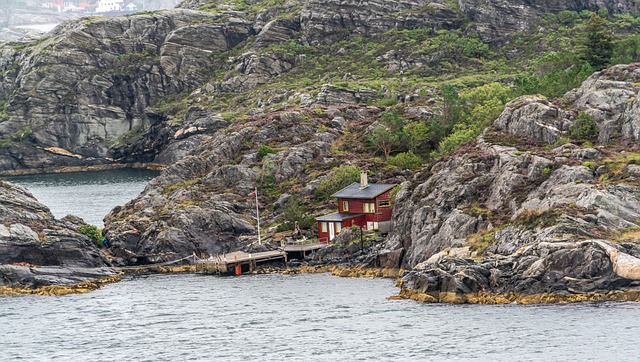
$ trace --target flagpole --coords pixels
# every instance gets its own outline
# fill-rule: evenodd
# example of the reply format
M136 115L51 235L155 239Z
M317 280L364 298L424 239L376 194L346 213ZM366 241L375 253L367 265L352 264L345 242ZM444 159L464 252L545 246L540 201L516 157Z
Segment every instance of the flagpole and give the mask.
M258 202L257 187L255 187L254 190L254 192L256 200L256 213L257 223L258 241L259 245L262 245L261 241L260 230L259 208Z

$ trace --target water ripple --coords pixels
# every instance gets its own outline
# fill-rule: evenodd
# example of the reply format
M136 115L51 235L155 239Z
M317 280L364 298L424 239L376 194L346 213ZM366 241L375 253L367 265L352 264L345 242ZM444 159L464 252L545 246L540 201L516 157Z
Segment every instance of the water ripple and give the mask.
M27 360L157 361L222 359L235 361L246 360L275 361L292 358L303 360L366 360L411 361L434 360L489 361L535 360L634 361L640 350L636 342L639 332L640 305L633 303L608 303L541 306L482 306L430 305L407 301L390 301L385 298L398 292L391 280L338 278L323 274L286 276L274 275L222 278L187 275L158 275L132 278L91 293L54 298L34 296L0 297L0 361Z

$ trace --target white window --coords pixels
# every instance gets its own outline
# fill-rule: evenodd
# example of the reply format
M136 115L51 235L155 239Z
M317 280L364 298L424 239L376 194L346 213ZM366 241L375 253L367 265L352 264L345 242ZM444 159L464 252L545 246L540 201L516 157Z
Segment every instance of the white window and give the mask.
M337 222L336 225L336 233L339 233L341 230L341 222Z
M349 210L349 205L348 201L343 201L343 212L348 212Z
M323 232L327 232L327 222L322 222L321 225L321 231Z
M375 203L363 203L363 212L366 213L375 213Z

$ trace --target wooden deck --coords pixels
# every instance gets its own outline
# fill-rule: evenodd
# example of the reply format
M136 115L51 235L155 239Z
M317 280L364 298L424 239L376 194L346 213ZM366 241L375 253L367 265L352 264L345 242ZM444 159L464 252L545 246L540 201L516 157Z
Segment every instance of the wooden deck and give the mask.
M254 253L247 253L240 251L220 255L205 259L197 259L195 265L196 273L213 274L225 274L235 272L235 268L239 265L241 269L248 269L248 271L253 271L257 264L269 261L283 259L286 263L287 257L287 252L280 250ZM248 266L248 268L241 268L244 266Z
M254 253L248 253L240 251L213 256L207 259L196 259L195 264L196 273L209 274L238 274L237 267L239 267L241 273L254 271L258 264L275 260L282 260L286 263L289 256L298 256L305 258L307 253L313 251L326 247L328 243L296 243L283 245L280 249L270 251Z
M318 243L308 243L304 244L302 243L298 244L294 243L290 244L286 244L281 248L286 252L304 252L316 250L326 247L327 247L328 243L316 242Z

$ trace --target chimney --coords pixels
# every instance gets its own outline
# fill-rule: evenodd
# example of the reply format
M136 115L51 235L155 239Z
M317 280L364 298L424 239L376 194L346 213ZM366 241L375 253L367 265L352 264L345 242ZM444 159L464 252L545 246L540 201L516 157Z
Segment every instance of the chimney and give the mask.
M368 187L369 186L368 183L367 172L365 171L361 171L360 178L360 189L364 189Z

